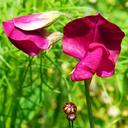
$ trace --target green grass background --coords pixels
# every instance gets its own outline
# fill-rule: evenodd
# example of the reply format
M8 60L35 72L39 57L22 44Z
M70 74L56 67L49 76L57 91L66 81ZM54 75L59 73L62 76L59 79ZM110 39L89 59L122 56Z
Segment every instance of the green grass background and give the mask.
M92 100L93 112L94 112L96 128L128 128L128 1L124 0L56 0L0 0L0 69L0 128L68 128L68 123L66 119L66 116L63 111L63 104L70 100L74 102L78 106L77 118L74 122L74 128L89 128L86 104L84 90L84 82L72 82L70 79L70 73L74 67L77 62L77 60L62 53L62 42L58 41L52 48L51 50L36 57L32 59L25 54L21 51L15 48L9 41L5 35L3 31L2 25L2 21L10 19L17 16L27 15L33 13L54 10L62 11L71 15L71 18L67 18L63 16L58 19L55 23L47 29L52 32L57 31L63 32L63 28L65 24L72 20L76 18L81 17L92 14L98 12L102 14L105 18L116 24L126 33L126 37L124 39L122 43L122 48L120 56L116 65L115 75L110 78L105 78L105 79L94 76L92 82L90 89ZM113 108L112 112L116 111L120 114L113 116L108 111Z

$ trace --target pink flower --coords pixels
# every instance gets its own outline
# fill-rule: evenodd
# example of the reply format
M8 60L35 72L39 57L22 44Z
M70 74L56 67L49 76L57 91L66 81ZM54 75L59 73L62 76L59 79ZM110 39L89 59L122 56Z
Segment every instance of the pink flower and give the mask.
M115 64L119 55L121 48L121 42L124 36L125 36L124 32L122 32L120 28L114 24L108 21L99 14L95 16L89 16L73 20L64 27L63 46L63 52L80 60L78 64L76 66L72 73L71 78L74 81L86 80L92 78L92 77L95 73L99 76L101 77L105 77L112 76L114 72Z
M51 12L39 13L26 16L17 17L7 21L3 22L3 26L5 34L6 34L11 42L18 48L26 53L31 56L34 56L38 54L42 51L48 49L51 44L52 44L51 40L54 40L47 37L49 37L45 29L43 28L48 26L57 19L60 15L60 13L56 11L49 11ZM58 36L54 34L57 38ZM57 34L59 34L58 32ZM52 37L53 39L53 36Z

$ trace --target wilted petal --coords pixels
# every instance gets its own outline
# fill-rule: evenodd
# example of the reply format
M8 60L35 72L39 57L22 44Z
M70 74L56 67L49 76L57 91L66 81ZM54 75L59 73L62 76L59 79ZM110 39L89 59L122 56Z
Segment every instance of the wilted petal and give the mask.
M59 18L62 13L57 11L49 11L47 12L39 13L26 16L22 16L20 17L14 18L14 25L18 28L23 30L28 31L36 30L41 28L46 27L52 23Z
M103 66L105 71L106 70L110 68L106 67L105 68L106 64L112 63L110 59L109 61L109 54L110 56L109 52L102 44L96 43L93 42L90 46L89 44L89 49L87 53L83 59L81 59L81 60L76 66L72 74L71 78L74 82L75 81L90 79L97 71L97 70L99 71L98 74L101 70L103 73L102 68ZM110 66L112 65L107 65ZM109 75L111 75L110 73Z
M36 55L43 50L47 49L48 47L48 40L38 31L27 32L25 31L20 30L14 26L13 20L11 20L9 21L3 22L3 27L6 34L10 40L15 46L23 51L28 54L32 56L35 56Z

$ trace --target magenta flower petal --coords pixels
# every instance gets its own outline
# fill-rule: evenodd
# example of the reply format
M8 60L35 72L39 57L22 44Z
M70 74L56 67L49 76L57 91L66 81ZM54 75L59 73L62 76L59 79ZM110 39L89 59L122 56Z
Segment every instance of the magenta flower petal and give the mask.
M115 66L114 61L113 62L108 58L104 58L103 62L100 64L96 72L97 75L101 77L108 77L113 75L114 74L114 70Z
M34 31L28 32L20 30L14 26L14 24L13 20L8 21L4 22L3 23L3 27L6 34L10 40L15 46L23 51L28 54L32 56L35 56L36 55L43 50L47 49L48 47L48 40L38 31Z
M106 63L110 63L109 62L112 64L113 63L110 59L109 61L109 54L110 56L109 52L102 44L96 43L93 42L93 43L89 45L89 47L88 51L85 56L86 57L82 58L75 68L72 74L71 79L74 81L75 80L79 81L80 80L90 79L93 75L94 74L98 71L97 70L99 71L98 74L101 70L102 72L102 69L98 67L102 66L105 67L103 66L107 64L104 64L104 60L106 60ZM105 70L107 68L106 66Z
M37 29L42 28L42 21L43 23L46 19L39 18L39 16L42 14L40 13L36 13L38 14L33 14L31 15L18 17L13 19L14 21L14 25L18 28L22 29L23 30L31 30L29 31Z
M102 21L99 26L98 29L98 30L100 34L100 43L104 44L105 47L109 50L111 58L113 58L113 59L115 63L119 55L121 49L121 45L122 39L123 39L125 35L123 31L121 31L121 29L117 26L116 25L111 23L105 19L101 19L104 18L100 16L102 15L99 15L101 20L102 20Z
M63 52L67 54L77 58L81 60L80 61L75 68L71 77L72 80L85 80L91 78L95 72L98 76L103 77L107 77L113 75L116 61L119 55L121 48L121 42L124 36L125 36L124 32L122 32L120 28L114 24L108 21L99 14L95 16L89 16L82 18L77 19L69 23L64 27L63 46Z
M65 53L80 59L81 58L83 58L87 50L89 44L92 38L92 35L91 37L89 33L90 31L90 27L87 20L85 23L82 18L81 19L77 19L71 22L64 27L63 45L63 50Z
M38 13L26 16L21 16L13 19L14 21L14 26L15 26L20 29L22 30L29 31L40 29L44 27L46 27L56 20L61 14L60 12L56 11L47 11L49 12Z
M92 42L98 42L105 45L110 52L110 53L115 61L116 61L117 58L120 51L120 45L122 40L124 36L124 34L120 29L119 27L114 24L111 23L105 19L99 14L95 16L89 16L82 18L77 19L69 23L64 27L63 46L63 50L65 53L80 59L81 58L83 57L86 52L88 48L88 45Z

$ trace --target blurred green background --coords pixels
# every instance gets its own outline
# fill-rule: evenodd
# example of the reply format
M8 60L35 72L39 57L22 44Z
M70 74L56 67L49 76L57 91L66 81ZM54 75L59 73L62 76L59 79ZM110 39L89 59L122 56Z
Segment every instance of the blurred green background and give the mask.
M63 104L69 100L75 103L78 107L77 118L74 123L74 128L89 128L86 104L84 90L84 82L72 82L70 79L70 74L72 70L77 62L77 60L62 53L62 42L58 41L52 48L51 50L36 57L32 59L25 54L21 51L17 49L12 45L4 34L2 26L2 21L10 19L17 16L26 15L33 13L54 10L58 10L70 14L72 18L67 18L63 16L58 19L53 25L47 29L52 32L57 31L63 32L63 26L70 21L76 18L81 17L99 12L106 18L112 22L116 24L127 34L122 43L122 48L120 56L116 65L115 75L110 78L105 78L105 79L94 76L91 84L90 91L92 99L92 106L95 118L95 122L96 128L128 128L128 1L126 0L0 0L0 71L0 128L68 128L68 122L65 114L63 111Z

